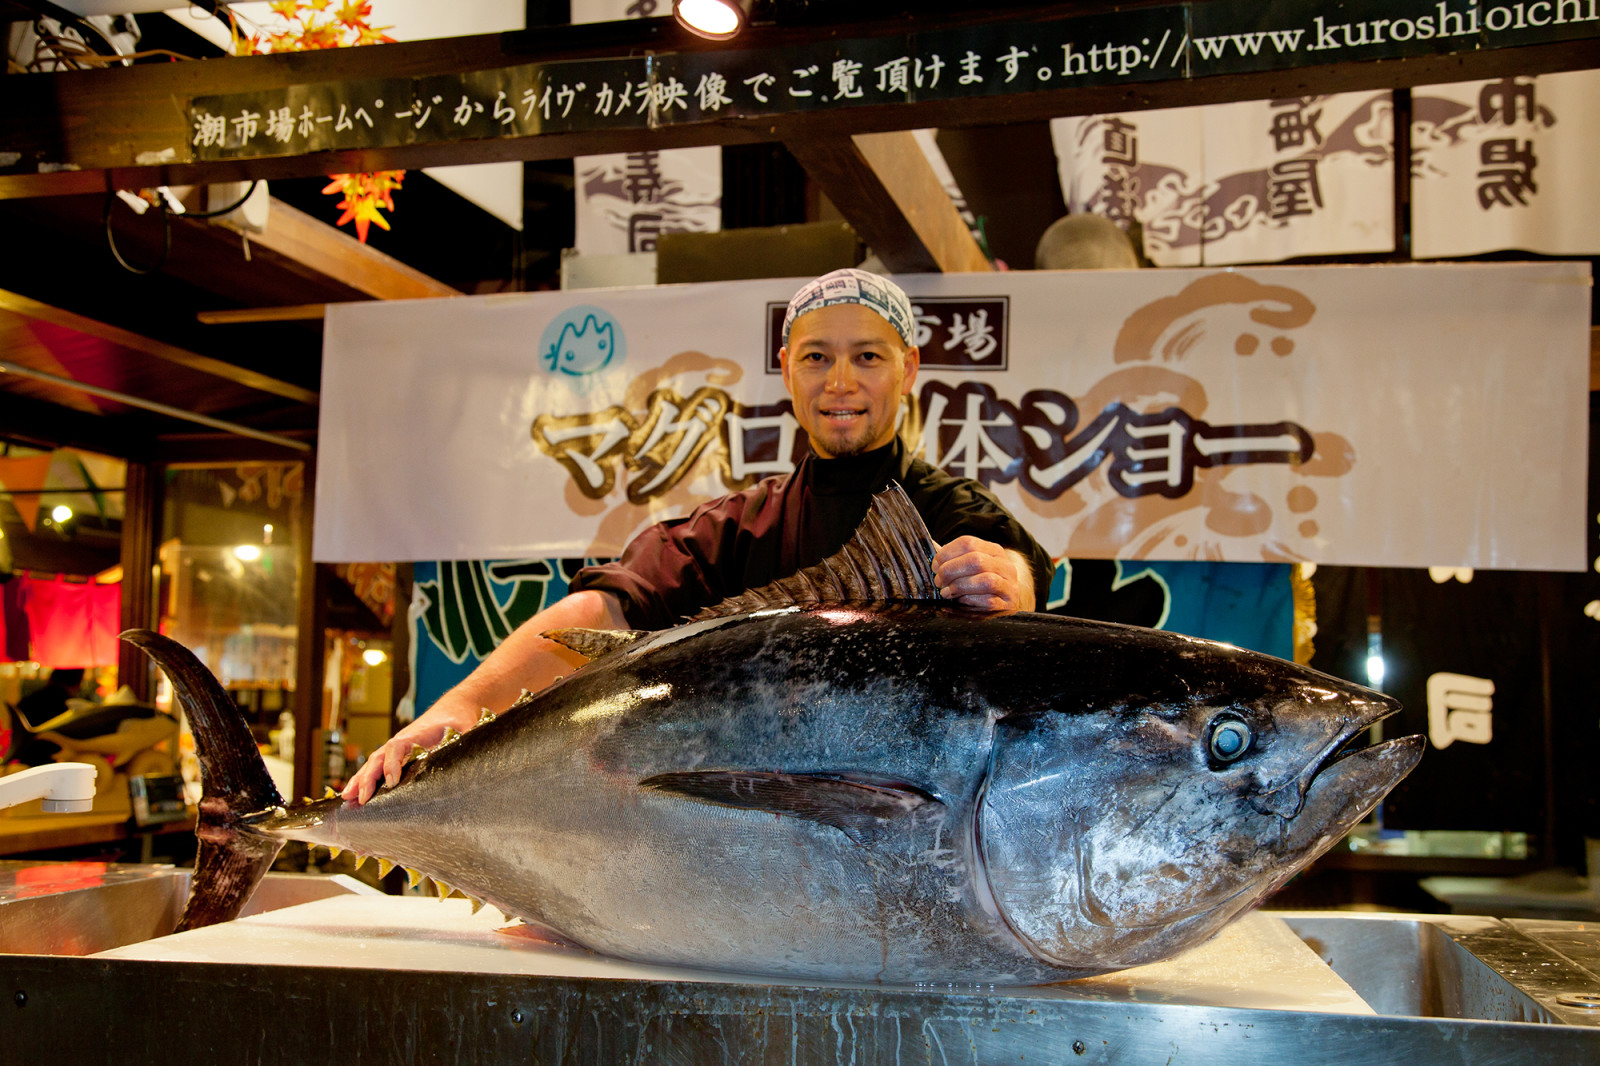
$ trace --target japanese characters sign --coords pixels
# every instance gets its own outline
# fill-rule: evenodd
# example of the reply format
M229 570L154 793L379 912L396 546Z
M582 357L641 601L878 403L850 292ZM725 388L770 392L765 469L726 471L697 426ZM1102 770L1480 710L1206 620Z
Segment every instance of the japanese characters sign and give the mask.
M295 86L282 90L195 98L190 102L191 148L198 159L224 159L587 130L653 128L825 109L1010 95L1085 86L1134 83L1506 47L1600 36L1600 0L1562 0L1480 4L1457 0L1302 0L1262 6L1245 0L1206 0L1059 19L998 22L961 29L814 43L758 51L716 50L528 64L453 75ZM1285 122L1312 123L1305 110Z
M1593 204L1600 195L1600 71L1587 71L1423 87L1413 89L1412 180L1413 250L1418 257L1460 256L1504 249L1518 249L1554 255L1600 253L1600 217L1590 210L1560 210L1558 205Z
M1392 104L1388 91L1275 99L1231 104L1054 119L1051 124L1066 201L1072 211L1102 214L1124 225L1140 222L1146 254L1158 265L1219 265L1317 255L1391 251L1394 247L1393 211Z
M984 298L923 297L913 303L912 341L919 350L922 367L975 371L1008 369L1007 329L1009 302L1005 296ZM780 374L779 351L783 344L782 329L788 302L773 301L767 304L767 373Z
M630 152L578 157L574 160L575 190L575 248L580 255L613 255L654 251L658 237L664 233L713 232L721 228L721 148L709 147L664 150L644 149ZM656 0L580 0L571 7L575 24L645 18L670 13L670 4Z
M901 437L932 464L987 484L1056 556L1163 560L1308 561L1362 565L1582 569L1590 281L1587 264L1545 264L1020 273L905 277L925 355L901 420ZM792 469L806 445L779 376L771 372L774 311L805 279L332 306L326 325L315 552L321 561L613 556L642 526Z
M610 255L654 251L659 237L665 233L716 232L721 226L721 148L713 147L655 150L577 157L574 164L576 182L575 247L583 255Z

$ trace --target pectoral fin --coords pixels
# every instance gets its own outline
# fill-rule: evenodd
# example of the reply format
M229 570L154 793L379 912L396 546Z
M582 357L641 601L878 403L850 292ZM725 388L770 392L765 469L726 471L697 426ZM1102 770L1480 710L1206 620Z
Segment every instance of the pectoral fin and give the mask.
M855 838L940 801L925 791L904 781L873 775L853 773L803 774L749 771L691 771L656 775L639 782L643 788L722 806L761 811L811 820L840 829Z

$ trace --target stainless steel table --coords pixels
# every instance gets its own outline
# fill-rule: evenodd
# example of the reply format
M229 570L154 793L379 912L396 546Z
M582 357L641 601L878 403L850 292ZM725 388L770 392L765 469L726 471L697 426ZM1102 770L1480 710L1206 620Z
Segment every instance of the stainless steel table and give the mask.
M0 863L0 950L20 953L0 958L0 1062L405 1062L1052 1063L1600 1063L1600 931L1588 923L1336 912L1258 912L1199 948L1166 963L1046 988L894 987L792 982L627 964L541 942L489 909L473 916L464 901L381 896L350 880L272 876L246 916L227 924L167 937L187 887L187 871L125 866L50 882L36 871L22 892Z

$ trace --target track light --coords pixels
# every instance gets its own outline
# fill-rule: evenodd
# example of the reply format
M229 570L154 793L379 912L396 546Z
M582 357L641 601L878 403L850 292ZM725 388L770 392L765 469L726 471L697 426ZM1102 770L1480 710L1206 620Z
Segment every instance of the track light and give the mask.
M674 15L681 25L696 35L713 40L728 40L738 35L747 24L752 0L674 0L673 7Z

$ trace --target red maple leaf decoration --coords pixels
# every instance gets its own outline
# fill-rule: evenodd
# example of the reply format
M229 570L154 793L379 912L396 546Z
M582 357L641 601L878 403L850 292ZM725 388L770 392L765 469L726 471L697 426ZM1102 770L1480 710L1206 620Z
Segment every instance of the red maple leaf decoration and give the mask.
M371 3L364 0L342 0L337 10L329 13L330 0L272 0L269 7L282 24L271 28L262 27L246 39L234 24L233 51L240 55L337 48L394 42L384 31L393 27L370 25ZM381 211L394 212L393 191L401 186L405 171L395 170L358 174L330 175L331 181L322 191L326 194L343 194L337 206L343 211L335 225L353 223L359 240L365 244L371 224L388 231L391 227Z

